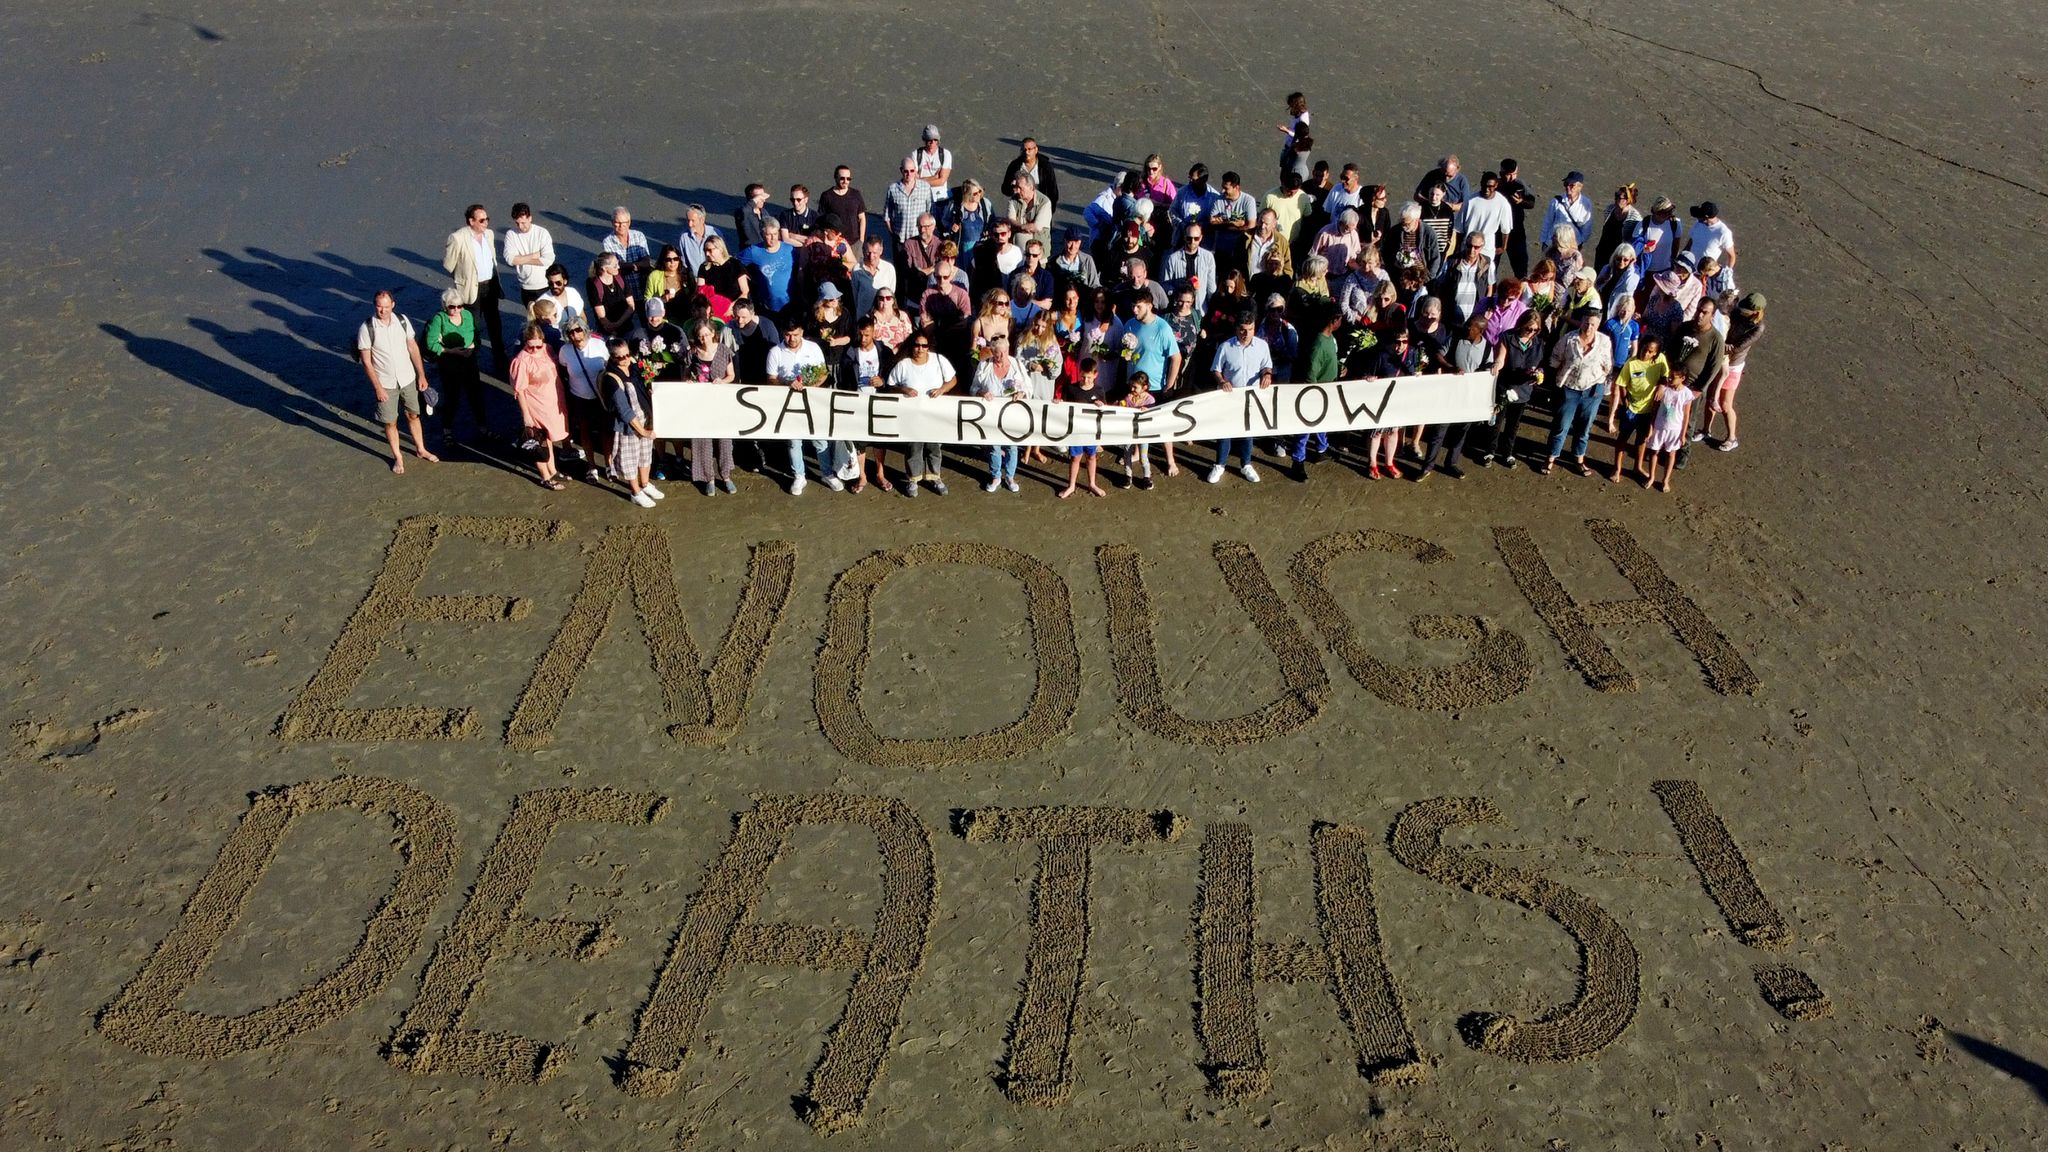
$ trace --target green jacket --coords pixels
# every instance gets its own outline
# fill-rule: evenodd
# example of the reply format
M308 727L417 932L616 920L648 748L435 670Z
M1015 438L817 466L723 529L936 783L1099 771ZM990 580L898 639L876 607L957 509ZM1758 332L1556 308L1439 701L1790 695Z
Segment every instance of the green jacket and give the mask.
M463 319L458 323L450 320L445 308L435 312L427 327L425 339L421 349L424 355L431 358L440 355L444 350L444 338L451 333L459 338L456 347L472 349L476 347L475 311L466 307L462 312Z

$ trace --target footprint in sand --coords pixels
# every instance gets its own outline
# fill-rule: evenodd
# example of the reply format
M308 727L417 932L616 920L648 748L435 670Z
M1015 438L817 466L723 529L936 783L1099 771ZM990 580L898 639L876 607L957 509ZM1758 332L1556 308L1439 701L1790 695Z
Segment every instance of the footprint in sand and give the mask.
M134 727L157 715L154 709L130 708L118 711L83 727L67 727L51 722L23 719L14 724L12 730L22 754L45 763L58 763L88 754L96 748L103 737Z

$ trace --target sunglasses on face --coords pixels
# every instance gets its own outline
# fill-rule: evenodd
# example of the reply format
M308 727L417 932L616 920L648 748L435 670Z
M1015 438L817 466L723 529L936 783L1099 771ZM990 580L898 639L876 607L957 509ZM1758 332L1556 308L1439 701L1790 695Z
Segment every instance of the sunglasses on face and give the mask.
M529 343L524 345L525 350L540 350L545 347L545 343Z
M929 350L933 345L923 342L919 342L912 345L913 351Z

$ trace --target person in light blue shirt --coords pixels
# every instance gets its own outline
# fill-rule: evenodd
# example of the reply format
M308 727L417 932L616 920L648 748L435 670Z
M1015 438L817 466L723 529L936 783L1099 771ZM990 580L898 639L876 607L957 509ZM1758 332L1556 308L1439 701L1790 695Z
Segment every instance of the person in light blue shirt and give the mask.
M1238 317L1236 336L1219 345L1212 363L1212 371L1218 388L1226 392L1244 388L1270 388L1273 382L1274 367L1269 344L1256 334L1257 319L1254 311L1247 309ZM1246 482L1259 483L1260 477L1251 461L1253 439L1248 437L1220 439L1217 448L1217 459L1205 478L1208 483L1218 483L1223 476L1229 458L1235 450L1238 455L1240 472Z
M1157 401L1176 387L1183 365L1180 345L1169 322L1155 314L1153 300L1143 293L1132 299L1133 316L1114 330L1113 355L1120 355L1124 338L1135 338L1136 359L1127 364L1127 380L1136 381L1142 376L1146 388ZM1138 444L1126 451L1125 462L1133 477L1143 475L1146 479L1139 487L1150 488L1149 446ZM1178 474L1173 441L1163 441L1168 476Z

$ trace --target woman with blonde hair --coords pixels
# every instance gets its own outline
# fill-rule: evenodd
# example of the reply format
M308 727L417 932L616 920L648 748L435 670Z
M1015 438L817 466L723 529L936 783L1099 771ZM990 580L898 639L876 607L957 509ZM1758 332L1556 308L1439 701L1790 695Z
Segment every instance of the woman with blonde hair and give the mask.
M751 284L744 265L732 256L723 238L713 231L704 241L705 259L698 271L699 291L712 301L714 317L722 321L730 320L732 302L750 296Z
M979 310L970 327L971 355L978 361L986 357L994 340L999 337L1007 340L1012 330L1011 296L1007 288L989 288L982 296Z
M1051 312L1040 312L1020 335L1017 341L1016 354L1023 364L1030 387L1031 399L1048 403L1056 399L1058 383L1064 367L1065 357ZM1045 458L1040 447L1034 444L1026 449L1024 463L1042 464Z

